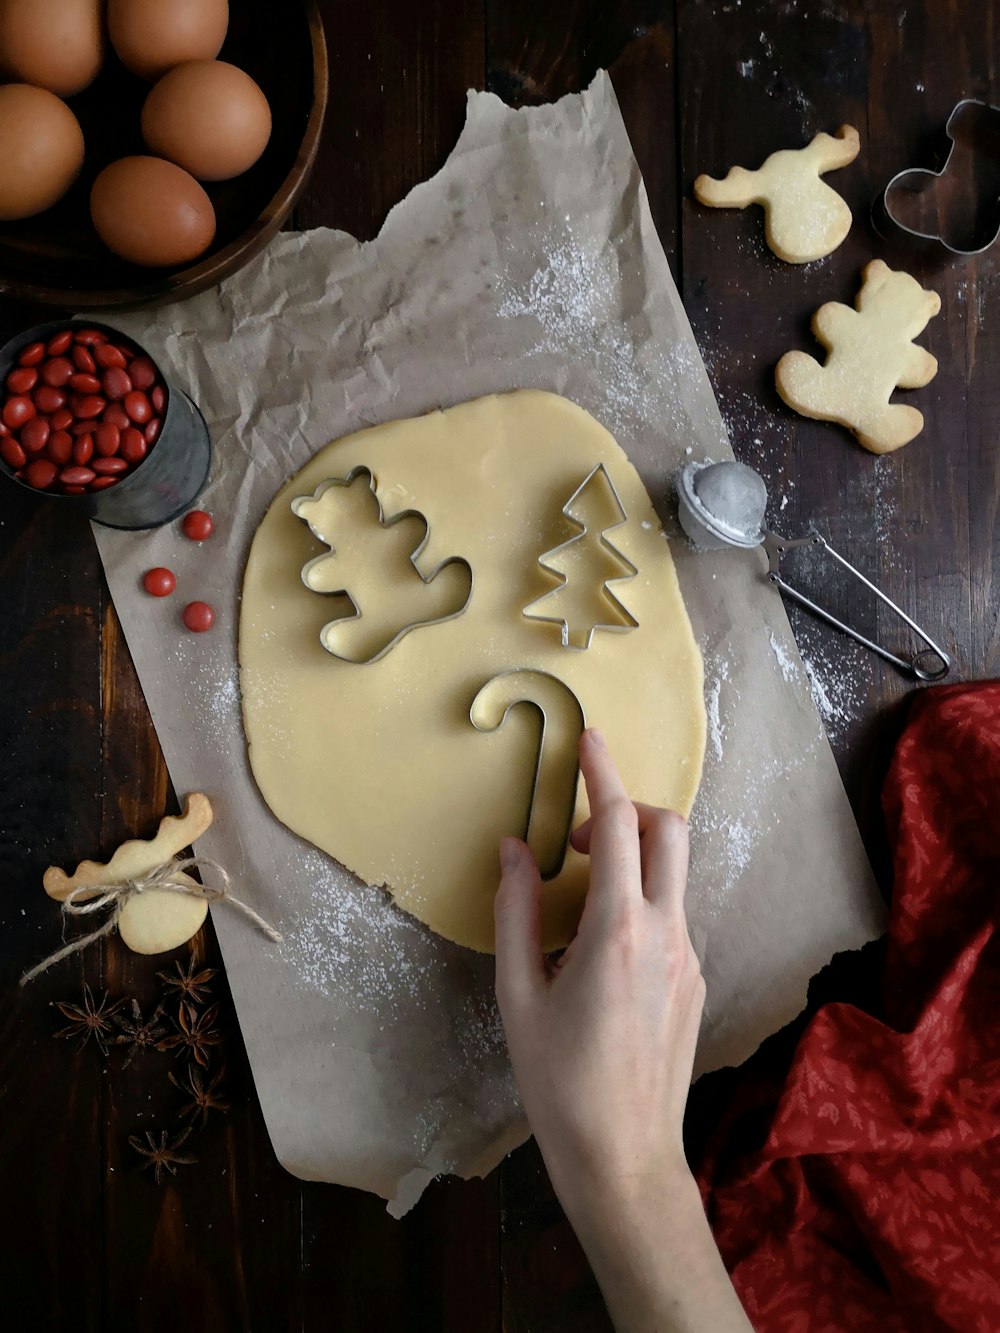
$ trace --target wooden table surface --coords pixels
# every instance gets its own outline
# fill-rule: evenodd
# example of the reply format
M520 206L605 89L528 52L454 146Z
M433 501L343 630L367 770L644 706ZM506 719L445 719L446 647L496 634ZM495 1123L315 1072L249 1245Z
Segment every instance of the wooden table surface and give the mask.
M956 656L956 677L996 676L1000 662L1000 448L1000 280L996 250L974 260L935 264L894 254L869 229L868 205L892 173L926 156L953 103L963 96L997 101L998 1L872 0L397 0L351 6L325 2L332 97L318 164L294 222L374 235L392 204L441 166L461 127L467 87L492 89L507 101L532 105L584 87L598 67L609 66L649 193L653 214L739 454L765 474L783 530L795 535L812 519ZM7 1217L0 1254L0 1284L9 1328L79 1333L160 1330L441 1330L450 1333L584 1333L609 1327L598 1293L530 1144L482 1182L437 1181L405 1221L392 1222L378 1198L294 1179L274 1161L222 977L230 1112L191 1143L199 1161L157 1189L127 1144L127 1135L171 1121L174 1091L150 1065L54 1041L54 1000L78 998L83 982L146 1000L158 995L161 961L134 957L113 940L18 992L18 973L58 941L58 922L39 885L43 866L110 850L127 835L148 836L174 796L87 526L5 491L0 502L0 643L2 791L0 795L0 986L0 1194ZM796 419L775 396L772 365L788 347L816 349L807 332L810 312L828 298L852 303L862 264L879 254L939 291L943 309L923 340L941 362L937 380L914 398L926 415L926 431L898 455L876 460L836 427ZM861 130L860 159L832 179L854 209L855 229L831 259L801 268L779 264L763 246L760 210L709 213L691 201L691 182L701 170L718 174L846 122ZM884 867L877 792L910 685L896 672L796 615L793 625L813 670L842 772L877 867ZM900 645L894 625L866 599L811 565L801 575L839 610ZM724 1105L732 1075L704 1079L693 1094L699 1129ZM835 965L816 992L847 997L860 982L857 963ZM0 334L25 326L36 312L0 308ZM210 928L201 947L211 963L219 957Z

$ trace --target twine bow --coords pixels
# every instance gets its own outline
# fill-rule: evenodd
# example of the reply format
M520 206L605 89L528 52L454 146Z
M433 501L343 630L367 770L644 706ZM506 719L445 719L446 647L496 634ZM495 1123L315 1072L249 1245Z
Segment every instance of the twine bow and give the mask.
M210 902L226 902L239 910L273 942L281 943L284 937L246 903L230 892L231 878L225 867L208 857L175 857L146 874L120 883L78 887L70 891L61 906L65 916L87 916L110 909L110 916L99 928L52 953L20 978L20 985L24 985L63 959L83 950L111 933L117 928L122 910L133 897L153 890L202 898ZM212 869L220 881L219 887L178 877L186 870Z

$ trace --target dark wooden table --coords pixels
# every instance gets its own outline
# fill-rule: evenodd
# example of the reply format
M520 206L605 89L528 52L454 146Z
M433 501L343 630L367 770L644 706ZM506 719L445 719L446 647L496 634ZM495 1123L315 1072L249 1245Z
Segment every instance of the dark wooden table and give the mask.
M943 265L905 259L878 242L867 223L869 202L895 170L919 160L959 96L996 100L1000 3L947 4L942 0L563 0L393 0L376 5L324 4L331 58L331 103L320 159L295 221L374 235L392 204L441 165L461 128L467 87L491 89L515 104L544 101L584 86L598 67L610 66L660 232L740 456L764 472L785 530L795 534L811 519L948 646L965 678L995 675L1000 665L1000 446L1000 282L997 253ZM0 509L0 669L2 1013L0 1020L0 1194L5 1214L0 1262L5 1327L50 1332L138 1333L145 1330L440 1330L452 1333L581 1333L609 1327L598 1293L530 1144L484 1182L438 1181L404 1222L389 1220L380 1200L344 1189L299 1183L275 1163L222 979L231 1111L193 1144L199 1160L159 1189L139 1171L126 1136L164 1122L173 1090L145 1067L54 1041L52 999L77 998L84 980L115 995L156 996L160 961L136 958L112 941L18 992L17 974L57 941L58 924L40 886L41 871L149 834L174 797L87 526L4 492ZM923 340L941 361L937 380L916 398L927 419L925 434L896 456L876 461L837 428L795 419L776 399L771 368L784 349L811 346L807 319L822 300L853 301L861 265L877 254L905 267L942 294L942 311ZM847 121L861 130L861 158L833 179L856 213L853 233L830 260L802 268L780 265L763 246L759 211L706 213L691 201L693 176L746 164ZM910 685L893 671L796 616L794 626L830 707L830 734L874 861L883 866L877 791ZM835 607L893 640L894 627L854 590L805 569ZM725 1102L733 1075L706 1078L694 1092L699 1130ZM813 996L850 996L861 983L862 963L829 968ZM35 313L4 308L0 333L14 332ZM209 929L201 947L211 962L218 953Z

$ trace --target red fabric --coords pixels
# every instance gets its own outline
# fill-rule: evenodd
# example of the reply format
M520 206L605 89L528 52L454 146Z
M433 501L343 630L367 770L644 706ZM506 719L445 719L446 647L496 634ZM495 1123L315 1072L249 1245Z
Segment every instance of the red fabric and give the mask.
M880 1021L848 1003L827 1004L813 1016L798 1044L762 1146L733 1160L725 1125L717 1132L699 1173L716 1238L748 1315L759 1333L921 1333L942 1330L982 1333L1000 1332L1000 846L1000 683L929 688L917 696L884 788L883 801L894 858L895 879ZM744 1122L749 1104L762 1097L759 1085L741 1090Z

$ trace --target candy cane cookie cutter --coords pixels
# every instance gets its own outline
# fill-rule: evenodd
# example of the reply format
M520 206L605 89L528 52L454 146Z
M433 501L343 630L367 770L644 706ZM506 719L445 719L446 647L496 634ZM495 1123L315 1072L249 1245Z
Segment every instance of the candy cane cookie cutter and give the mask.
M579 766L575 759L571 779L558 791L560 774L553 771L559 759L545 747L554 705L563 711L577 742L586 725L584 710L575 693L559 678L540 669L515 668L494 676L478 689L469 709L469 720L478 731L489 733L501 728L512 709L527 704L541 714L541 734L531 780L522 838L535 854L543 880L553 879L562 869L569 843L579 778ZM553 792L558 805L558 837L546 839L537 802L542 789Z

